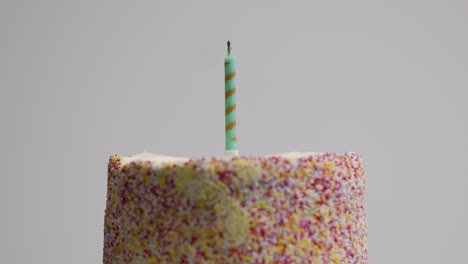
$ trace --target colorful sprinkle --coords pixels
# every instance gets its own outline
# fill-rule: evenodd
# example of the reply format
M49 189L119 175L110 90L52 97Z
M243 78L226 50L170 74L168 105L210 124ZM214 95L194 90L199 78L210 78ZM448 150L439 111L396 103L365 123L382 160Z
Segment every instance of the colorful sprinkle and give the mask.
M168 163L163 166L145 156L135 155L132 162L123 162L123 158L116 155L111 156L108 167L108 184L104 234L104 263L360 263L367 263L367 232L365 218L365 183L361 157L354 153L337 154L331 153L316 153L289 158L279 156L261 157L206 158L175 163Z

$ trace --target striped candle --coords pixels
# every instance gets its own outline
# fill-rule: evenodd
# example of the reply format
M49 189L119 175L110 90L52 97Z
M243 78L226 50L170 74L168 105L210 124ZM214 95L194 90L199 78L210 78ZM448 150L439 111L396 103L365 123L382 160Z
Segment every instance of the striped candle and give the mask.
M231 48L229 40L228 42L228 56L224 59L225 71L225 134L225 149L227 152L231 152L231 154L237 155L237 148L236 125L236 85L235 74L236 76L235 67L235 58L231 56Z

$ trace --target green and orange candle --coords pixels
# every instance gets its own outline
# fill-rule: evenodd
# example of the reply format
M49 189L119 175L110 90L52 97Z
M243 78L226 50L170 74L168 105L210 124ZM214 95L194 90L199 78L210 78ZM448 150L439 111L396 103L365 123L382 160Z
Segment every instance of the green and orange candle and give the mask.
M225 74L225 156L238 156L237 144L236 121L236 79L235 62L235 58L231 56L231 48L230 41L227 42L228 50L227 56L224 60Z

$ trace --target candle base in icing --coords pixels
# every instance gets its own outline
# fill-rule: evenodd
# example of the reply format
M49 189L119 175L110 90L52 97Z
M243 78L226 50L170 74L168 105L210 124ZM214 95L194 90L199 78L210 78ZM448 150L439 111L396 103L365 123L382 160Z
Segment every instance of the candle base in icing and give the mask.
M234 157L239 156L239 151L237 150L225 150L224 152L224 156L227 157Z

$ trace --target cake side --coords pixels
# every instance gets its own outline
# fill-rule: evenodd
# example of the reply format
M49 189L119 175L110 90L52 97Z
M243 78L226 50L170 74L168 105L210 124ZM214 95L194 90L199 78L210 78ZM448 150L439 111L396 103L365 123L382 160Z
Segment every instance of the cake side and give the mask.
M108 185L105 225L104 263L263 263L279 262L330 263L367 263L367 249L364 201L364 173L360 156L354 153L337 154L329 153L296 153L292 155L280 155L261 157L210 158L191 160L182 158L168 159L145 155L130 159L114 156L109 160Z

